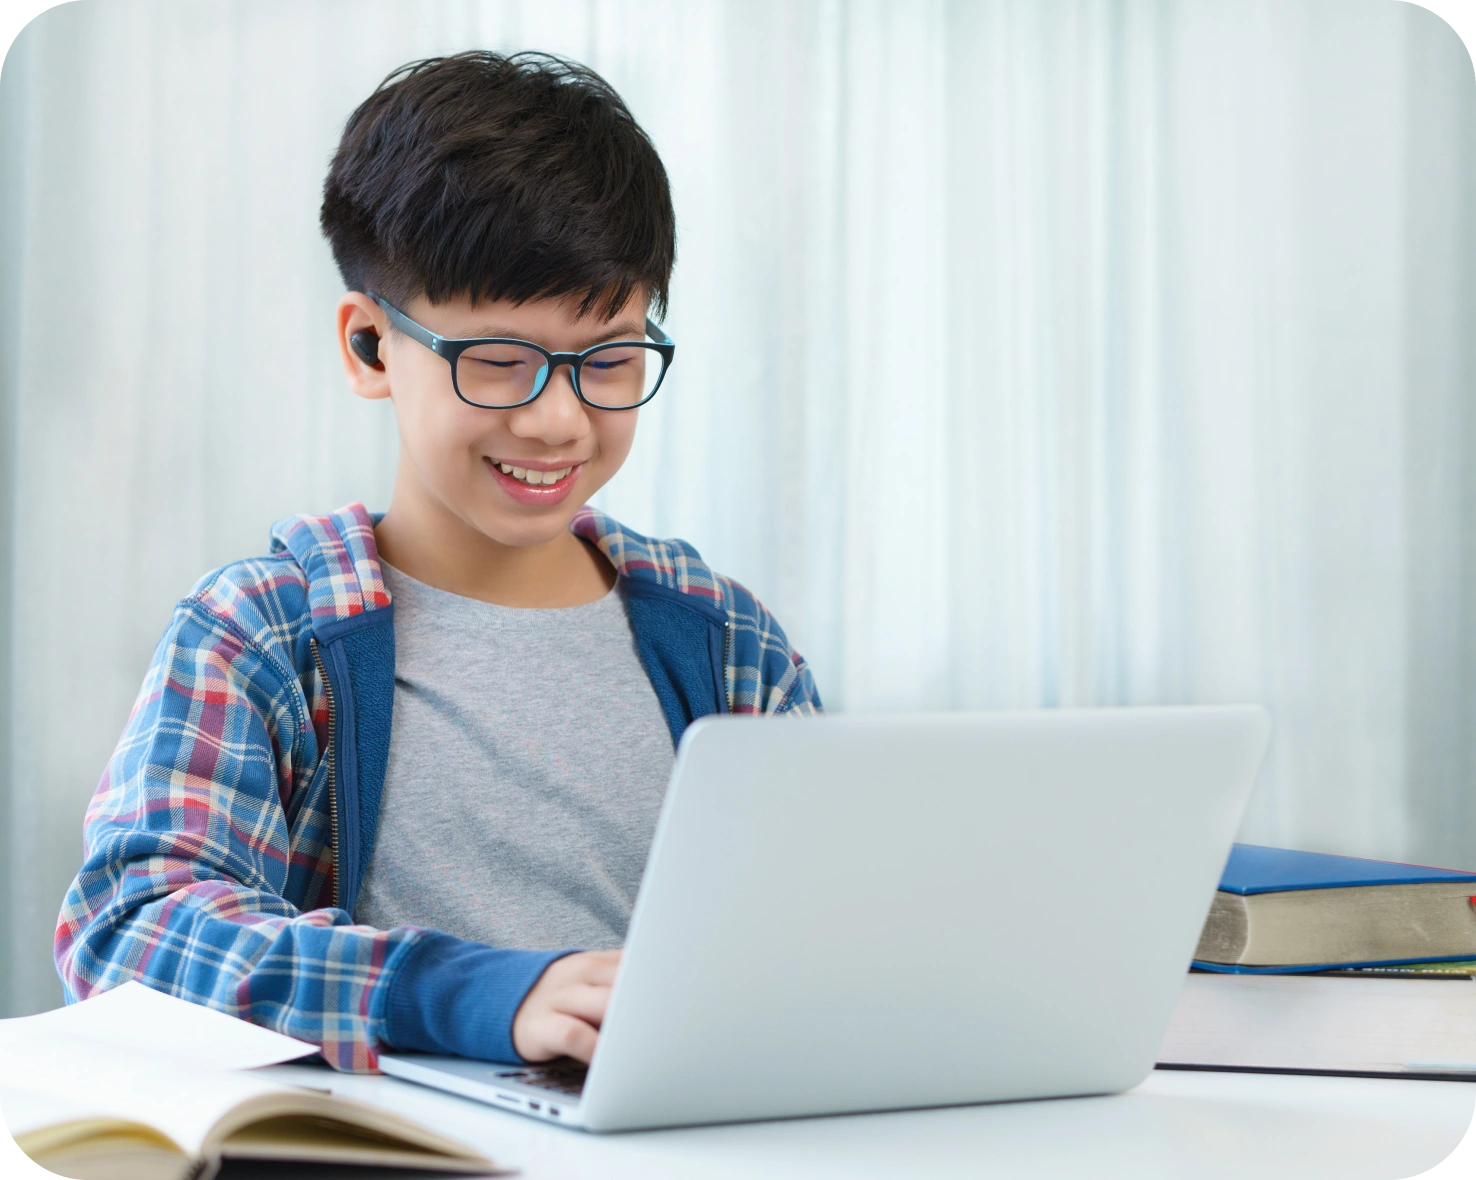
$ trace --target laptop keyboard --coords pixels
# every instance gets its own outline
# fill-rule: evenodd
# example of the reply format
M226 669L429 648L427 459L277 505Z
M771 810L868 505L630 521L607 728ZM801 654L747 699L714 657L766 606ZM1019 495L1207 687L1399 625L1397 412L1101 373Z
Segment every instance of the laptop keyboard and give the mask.
M496 1076L517 1081L524 1084L576 1097L581 1095L588 1067L581 1063L570 1061L552 1063L506 1072L499 1072Z

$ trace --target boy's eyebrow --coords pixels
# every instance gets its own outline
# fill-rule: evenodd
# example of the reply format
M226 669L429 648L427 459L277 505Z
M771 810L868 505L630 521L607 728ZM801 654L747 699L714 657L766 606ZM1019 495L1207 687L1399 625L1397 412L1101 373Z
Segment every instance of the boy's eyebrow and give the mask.
M629 322L612 326L607 330L585 340L570 351L581 351L596 344L617 340L644 340L646 335L644 320L638 324ZM525 340L531 338L517 331L505 330L499 325L482 325L462 339L498 337Z

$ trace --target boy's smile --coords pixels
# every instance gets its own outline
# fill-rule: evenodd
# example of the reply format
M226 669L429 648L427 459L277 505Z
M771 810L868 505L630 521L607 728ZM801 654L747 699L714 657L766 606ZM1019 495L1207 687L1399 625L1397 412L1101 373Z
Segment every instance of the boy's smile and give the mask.
M613 585L613 574L605 560L567 530L574 513L619 470L631 448L639 410L596 409L578 399L567 364L554 369L539 396L526 404L497 409L468 404L457 396L447 359L391 326L381 306L360 292L348 292L339 303L339 340L350 385L359 396L392 400L400 433L400 455L391 507L374 531L383 558L407 574L444 590L507 605L566 606L594 600ZM473 302L464 297L432 305L423 295L399 305L406 317L446 338L501 337L531 341L552 352L577 352L604 342L645 338L645 293L638 292L610 318L593 311L579 315L577 299ZM368 366L347 344L354 332L370 329L379 337L379 366Z
M566 498L576 485L583 463L553 467L545 463L489 458L483 460L507 493L521 503L542 506L556 505Z

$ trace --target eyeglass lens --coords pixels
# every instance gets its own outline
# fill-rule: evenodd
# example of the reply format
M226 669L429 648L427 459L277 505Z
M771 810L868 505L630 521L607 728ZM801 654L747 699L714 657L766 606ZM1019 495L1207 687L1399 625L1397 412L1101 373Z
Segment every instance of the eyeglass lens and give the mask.
M524 401L546 380L547 359L535 350L511 344L482 344L466 349L458 359L456 376L458 389L465 399L487 406L509 406Z
M535 350L514 344L479 344L465 350L457 361L457 388L466 400L489 407L508 407L525 401L548 380L547 358ZM615 344L595 350L582 363L578 377L580 391L591 404L611 408L625 408L642 403L660 383L665 360L654 348L637 344Z
M615 408L622 408L638 404L646 399L659 383L664 365L661 354L650 348L632 344L619 344L601 348L593 352L584 360L579 373L580 392L593 404Z

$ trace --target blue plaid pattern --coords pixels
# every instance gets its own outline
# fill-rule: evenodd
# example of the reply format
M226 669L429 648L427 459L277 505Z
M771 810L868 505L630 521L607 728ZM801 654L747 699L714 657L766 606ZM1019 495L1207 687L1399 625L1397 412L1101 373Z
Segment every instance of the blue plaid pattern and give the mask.
M64 900L55 935L55 959L70 1003L132 979L319 1045L329 1063L343 1070L373 1070L386 1025L385 1002L398 962L425 932L411 926L382 931L353 924L349 912L332 907L334 869L328 805L327 695L310 650L315 627L389 605L367 511L354 503L326 517L292 517L274 526L270 556L234 563L205 576L178 606L158 646L125 729L86 812L83 865ZM734 712L804 714L820 708L811 672L764 607L740 585L713 573L686 543L645 539L598 512L583 508L570 528L598 546L621 574L701 597L727 613L731 625L726 680Z

